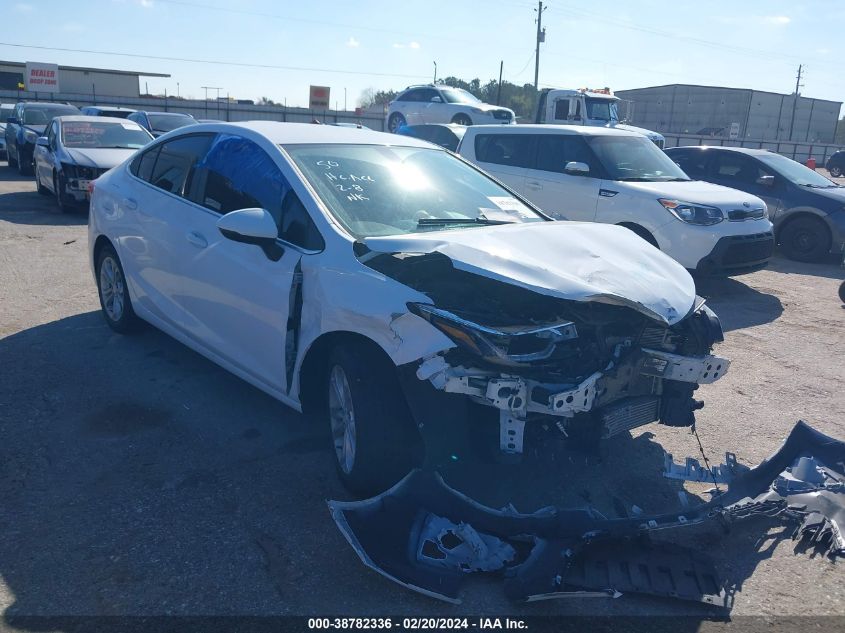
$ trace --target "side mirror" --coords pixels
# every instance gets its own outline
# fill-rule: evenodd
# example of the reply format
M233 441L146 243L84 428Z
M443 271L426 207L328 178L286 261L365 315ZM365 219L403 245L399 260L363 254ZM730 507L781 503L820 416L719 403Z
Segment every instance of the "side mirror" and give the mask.
M763 186L769 187L773 187L775 183L775 177L772 175L765 175L756 179L756 183Z
M47 137L46 136L42 136L37 138L36 143L37 146L49 148L49 141Z
M431 102L437 103L441 103L442 101L442 99L438 96L434 96L433 98L432 96Z
M267 257L273 261L278 261L284 253L283 248L277 243L278 229L275 221L270 213L264 209L258 208L245 208L227 213L218 220L217 226L222 235L228 239L237 242L256 245L262 248Z
M566 163L564 170L565 173L570 175L583 176L589 174L590 170L588 165L586 163L570 161L571 162Z

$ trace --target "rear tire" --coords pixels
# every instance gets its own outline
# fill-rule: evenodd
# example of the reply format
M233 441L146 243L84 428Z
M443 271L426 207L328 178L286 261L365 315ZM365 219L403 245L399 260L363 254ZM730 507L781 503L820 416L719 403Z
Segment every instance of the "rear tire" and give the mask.
M465 114L458 114L453 117L451 123L464 126L471 126L472 122L471 118Z
M839 288L839 297L842 303L845 304L845 281L843 281Z
M332 436L333 452L338 473L344 486L353 493L364 496L371 496L386 490L397 482L421 461L421 442L396 374L395 368L390 360L365 343L355 342L337 346L330 355L325 380L326 412Z
M843 172L842 173L842 168L839 166L831 166L829 170L828 170L831 176L834 177L841 177Z
M396 133L402 126L406 125L406 120L404 116L400 113L392 113L388 119L388 131L392 133Z
M819 262L828 254L831 242L831 235L826 225L819 219L809 216L802 216L789 221L781 230L777 239L787 258L802 262Z
M128 333L136 329L140 322L133 309L122 266L114 248L110 244L103 247L97 255L96 277L101 308L106 321L111 329L122 334Z

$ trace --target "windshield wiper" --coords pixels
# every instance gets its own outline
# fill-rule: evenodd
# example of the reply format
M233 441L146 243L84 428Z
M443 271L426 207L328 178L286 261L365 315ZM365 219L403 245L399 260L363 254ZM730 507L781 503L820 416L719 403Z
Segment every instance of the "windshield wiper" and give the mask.
M820 188L818 189L837 188L842 186L835 183L826 185L822 185L809 183L804 183L803 187L804 186L810 188Z
M650 182L654 181L654 178L640 177L626 177L622 178L618 178L617 181L634 182Z
M418 220L417 226L422 227L446 225L476 224L481 225L499 225L515 223L514 221L508 220L501 220L489 219L483 216L478 216L474 218L423 218Z

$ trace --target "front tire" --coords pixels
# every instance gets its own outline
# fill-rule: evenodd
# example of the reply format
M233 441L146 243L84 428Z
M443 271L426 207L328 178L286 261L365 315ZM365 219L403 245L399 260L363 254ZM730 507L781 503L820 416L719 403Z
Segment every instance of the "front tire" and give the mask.
M451 122L458 125L467 126L472 126L472 121L468 115L464 114L458 114L453 117Z
M48 188L44 187L39 176L36 171L35 179L37 188L37 191L40 195L47 196L51 193Z
M114 248L110 245L105 245L98 254L96 267L98 291L102 312L110 328L118 333L125 334L135 329L140 322L134 312L126 283L122 266Z
M845 304L845 281L843 281L840 286L839 289L839 297L842 303Z
M827 226L820 220L814 217L805 216L789 221L781 231L779 237L779 242L786 256L790 259L801 262L819 262L826 256L830 249L831 237Z
M60 213L65 214L70 213L73 209L73 205L68 202L62 193L64 190L64 183L62 177L54 174L53 179L53 185L56 202Z
M18 170L20 175L25 176L32 176L34 173L31 156L28 160L26 156L22 157L20 151L18 151L17 156L17 164Z
M398 129L406 125L406 120L404 116L400 113L392 113L388 119L388 131L392 133L396 133Z
M391 361L366 344L356 343L340 345L332 351L329 360L326 379L327 409L337 470L343 485L353 493L364 496L372 496L392 486L420 462L420 439Z
M12 157L12 149L10 144L7 148L7 165L9 168L13 168L17 167L17 147L15 153L15 158Z

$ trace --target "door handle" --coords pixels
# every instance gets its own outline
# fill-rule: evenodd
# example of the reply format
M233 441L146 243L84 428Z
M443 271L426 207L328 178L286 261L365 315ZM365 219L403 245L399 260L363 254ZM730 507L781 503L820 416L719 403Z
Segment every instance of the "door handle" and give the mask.
M536 191L542 190L544 186L540 183L536 181L529 181L527 182L526 183L526 188Z
M127 209L132 210L136 210L138 206L137 201L131 198L126 198L123 200L123 204Z
M189 243L198 248L205 248L208 244L206 239L200 232L192 231L186 234L186 238Z
M616 196L619 192L617 191L606 189L600 189L599 191L599 195L603 197L612 197Z

